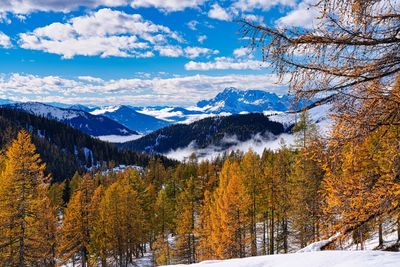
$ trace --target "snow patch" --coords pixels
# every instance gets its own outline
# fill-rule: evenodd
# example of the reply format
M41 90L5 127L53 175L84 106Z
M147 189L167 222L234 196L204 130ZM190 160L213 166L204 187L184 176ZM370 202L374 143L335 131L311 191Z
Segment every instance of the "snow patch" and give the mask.
M114 143L122 143L135 140L140 138L144 135L134 134L132 135L110 135L98 136L94 137L97 138L103 141Z
M254 267L331 267L398 267L400 260L400 253L394 252L372 251L316 251L318 252L300 253L286 254L252 257L238 259L206 261L190 265L174 265L177 266L181 266L200 267L204 266L213 267L245 267L249 266Z

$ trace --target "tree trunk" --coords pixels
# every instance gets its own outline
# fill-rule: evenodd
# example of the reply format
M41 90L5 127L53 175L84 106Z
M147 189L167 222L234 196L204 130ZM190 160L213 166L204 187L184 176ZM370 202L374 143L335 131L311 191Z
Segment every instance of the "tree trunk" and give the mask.
M272 209L271 213L270 224L270 237L269 235L270 243L270 254L274 254L274 233L275 229L274 228L275 224L274 219L274 212Z
M383 230L382 223L379 223L379 231L378 229L379 235L379 245L378 245L380 248L383 247L384 240L383 239Z

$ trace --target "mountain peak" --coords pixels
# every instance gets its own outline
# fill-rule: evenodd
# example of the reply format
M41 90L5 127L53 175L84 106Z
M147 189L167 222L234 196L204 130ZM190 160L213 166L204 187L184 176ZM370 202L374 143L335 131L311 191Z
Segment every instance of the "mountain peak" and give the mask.
M279 97L277 94L261 90L242 90L232 87L228 87L216 95L215 98L208 100L204 100L197 103L197 107L202 108L205 112L220 113L224 112L236 114L243 112L252 112L275 111L287 111L290 105L290 101L294 98L287 96Z

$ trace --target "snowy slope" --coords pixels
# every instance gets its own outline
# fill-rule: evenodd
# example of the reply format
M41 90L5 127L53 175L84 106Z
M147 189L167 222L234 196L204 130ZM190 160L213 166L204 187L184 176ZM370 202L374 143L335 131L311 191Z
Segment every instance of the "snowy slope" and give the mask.
M263 256L238 259L234 259L221 261L205 261L197 264L187 265L174 265L177 266L204 267L206 266L213 267L295 267L400 267L400 253L394 252L370 251L318 251L316 252L298 253Z
M327 104L323 104L310 109L308 112L312 121L318 125L319 129L324 132L328 132L332 123L332 122L329 116L329 112L332 107L328 102ZM293 113L279 112L275 115L270 115L271 113L267 111L263 113L268 116L269 115L269 119L273 121L280 122L287 128L296 123L301 114L297 113Z

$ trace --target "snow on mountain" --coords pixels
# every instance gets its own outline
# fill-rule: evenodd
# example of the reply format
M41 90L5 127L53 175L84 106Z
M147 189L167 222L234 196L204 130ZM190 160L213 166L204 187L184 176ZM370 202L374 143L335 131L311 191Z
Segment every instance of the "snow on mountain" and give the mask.
M332 121L329 116L329 112L333 105L329 103L325 103L312 108L308 110L311 120L316 123L320 130L325 133L329 132ZM269 119L273 121L280 122L287 128L295 124L297 120L300 116L300 113L277 112L274 114L267 111L263 114L267 116L269 115Z
M193 121L202 119L210 116L201 111L191 110L185 108L179 107L144 107L142 108L136 108L137 112L151 116L152 116L158 119L167 121L171 123L188 123L188 121Z
M377 267L398 267L400 260L400 253L396 252L370 251L317 251L315 252L284 254L273 255L224 260L211 260L189 265L174 265L176 266L185 267L183 266L198 267L206 266L211 267L245 267L249 266L256 267L323 267Z
M138 131L144 133L153 131L164 127L170 124L168 121L164 120L145 114L139 112L132 108L128 106L120 105L122 106L112 106L96 109L90 112L93 115L102 115L117 122L134 131Z
M122 143L135 140L140 138L144 136L140 134L134 134L132 135L113 135L97 136L97 138L103 141L109 142L112 143Z
M135 134L137 133L124 126L104 116L96 116L81 110L67 109L59 108L46 104L34 102L27 102L25 103L17 103L6 105L4 106L6 107L24 111L35 115L44 117L62 122L74 128L81 130L81 131L93 136L116 135L125 136Z
M226 89L218 94L217 94L215 98L208 100L203 100L197 103L197 110L209 113L217 113L226 112L236 114L243 112L250 112L279 111L287 111L294 105L294 97L288 95L278 96L277 94L259 90L240 90L232 87ZM304 100L300 100L298 105L295 109L311 103L311 101Z

